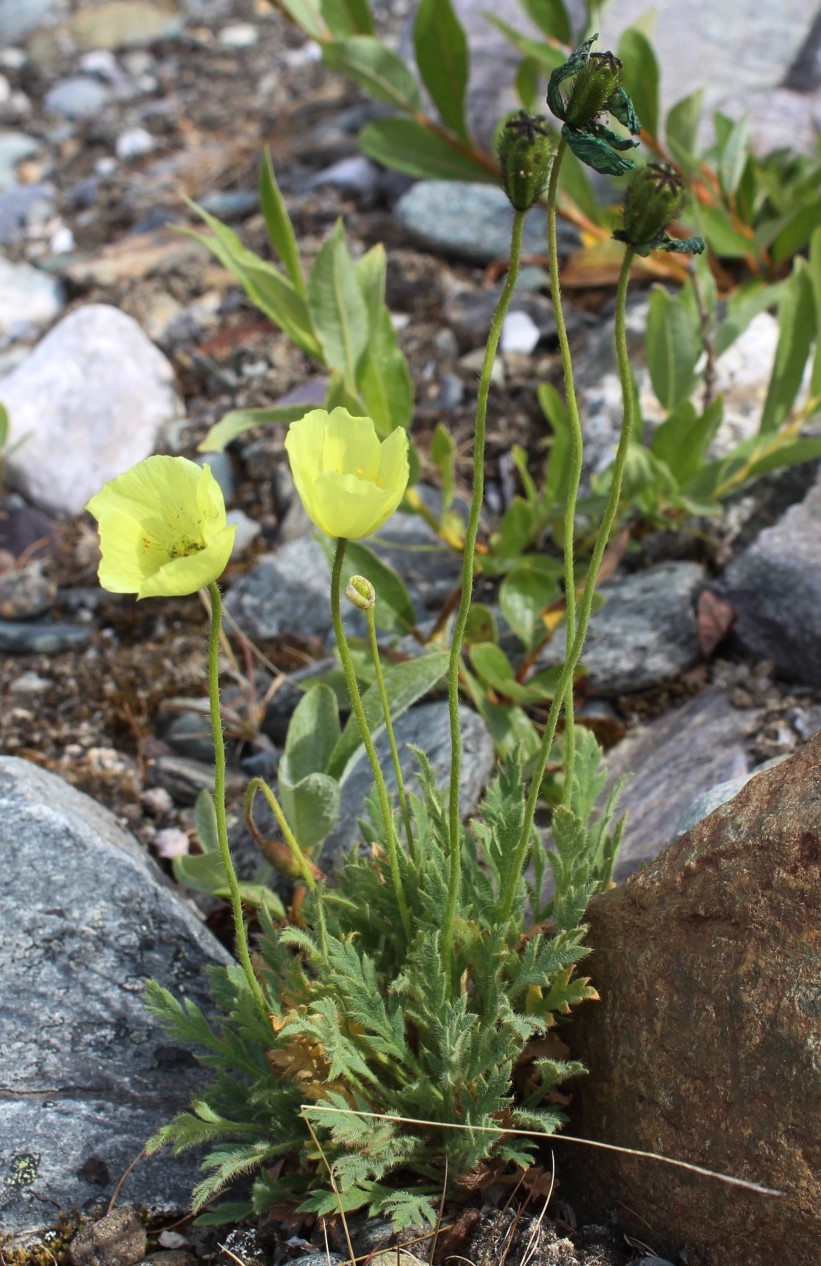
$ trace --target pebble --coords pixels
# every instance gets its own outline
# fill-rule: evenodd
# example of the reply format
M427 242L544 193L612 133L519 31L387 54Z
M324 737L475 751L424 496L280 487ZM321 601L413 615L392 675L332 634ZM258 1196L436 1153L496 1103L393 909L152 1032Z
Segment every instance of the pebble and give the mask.
M22 569L10 571L0 576L0 617L7 620L25 620L42 614L52 606L57 594L57 586L55 581L44 574L42 564L38 561L34 561Z
M198 204L207 212L224 221L230 222L245 219L257 211L259 206L259 195L256 189L237 189L235 190L218 190L210 191L198 200Z
M55 0L0 0L0 44L15 44L22 41L46 19L55 8Z
M73 15L68 24L68 32L79 46L86 49L116 49L149 43L179 33L182 21L175 4L155 4L147 0L108 0L101 4L82 9Z
M352 155L342 158L309 177L300 187L307 190L329 186L333 186L346 193L357 195L362 199L375 195L380 183L380 171L365 155Z
M259 32L257 27L250 23L237 23L222 28L218 35L218 42L225 47L240 49L250 47L257 43L259 38Z
M178 828L164 828L156 832L153 842L153 846L157 855L166 860L179 856L186 856L190 851L190 841L185 832ZM162 788L155 788L151 790L162 791Z
M600 593L606 602L591 618L581 664L587 669L589 689L597 694L611 696L644 690L676 677L694 666L700 655L695 609L696 598L706 582L706 574L700 565L688 561L658 564L641 572L622 576L601 586ZM539 667L563 662L565 638L564 625L538 658Z
M251 569L232 586L226 600L226 610L251 639L276 637L289 633L304 638L316 637L324 642L329 635L332 626L328 599L329 569L323 549L312 538L303 536L289 542L273 553L260 558Z
M251 518L241 509L235 508L227 512L227 524L237 526L232 553L232 558L240 558L260 536L262 529L260 524Z
M104 85L96 79L84 76L75 76L58 82L47 92L44 102L45 109L69 119L93 118L100 112L109 99L110 94Z
M153 151L156 146L152 134L142 127L134 127L126 130L117 137L115 144L115 152L120 161L128 161L145 155Z
M55 327L3 382L3 398L12 420L12 436L26 436L26 441L7 456L6 481L20 490L33 503L58 516L79 514L88 499L108 480L152 453L163 428L182 412L174 387L174 370L164 356L152 345L132 318L112 306L93 304L75 310Z
M66 306L66 300L60 282L26 263L11 263L0 255L0 333L10 339L27 337L33 330L51 324Z
M24 133L4 130L0 132L0 191L5 191L13 188L18 184L17 168L26 159L32 157L40 152L40 142L34 138Z
M528 355L536 348L541 336L539 328L529 315L525 312L520 310L510 310L504 319L500 339L501 348L504 353L521 353Z
M69 1251L70 1266L130 1266L145 1255L147 1244L147 1233L135 1209L124 1206L114 1209L98 1220L80 1230L72 1240Z
M91 637L90 627L54 621L48 621L0 620L0 651L11 654L36 655L51 655L66 651L76 651L87 645Z
M49 183L38 183L31 185L19 185L0 193L0 244L7 244L19 237L32 221L43 217L48 218L53 214L55 187Z

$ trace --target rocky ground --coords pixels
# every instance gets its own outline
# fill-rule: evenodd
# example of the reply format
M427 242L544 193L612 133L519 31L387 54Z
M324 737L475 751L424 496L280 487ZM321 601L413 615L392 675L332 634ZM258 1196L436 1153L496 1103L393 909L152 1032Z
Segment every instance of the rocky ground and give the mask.
M95 532L80 507L134 446L191 456L210 425L232 409L262 407L298 391L322 399L314 368L247 303L235 282L202 247L168 228L193 224L183 198L194 198L261 251L266 238L254 190L261 150L269 145L306 260L311 260L340 214L355 252L384 241L389 253L388 302L417 387L414 437L424 457L436 422L445 420L461 444L457 474L466 488L477 371L495 291L484 267L504 252L505 238L470 231L498 215L486 189L449 191L377 170L358 155L355 135L374 108L358 91L324 70L310 45L274 10L253 0L130 0L130 4L0 0L0 387L22 446L6 455L7 481L0 503L0 753L22 758L96 798L161 862L193 841L193 800L210 775L198 707L204 693L206 615L196 599L135 604L97 589ZM814 468L765 481L718 521L691 533L647 536L624 557L592 630L584 710L609 749L611 777L633 773L624 804L634 809L619 873L628 874L740 785L763 762L792 753L821 726L821 561L817 548L821 498ZM297 681L328 653L327 574L293 495L279 431L253 432L212 463L239 527L240 548L226 576L229 610L260 653L251 690L242 648L225 699L233 709L235 791L249 771L274 770ZM535 388L561 378L545 273L531 267L513 304L522 318L507 330L491 414L485 531L491 530L515 490L510 449L520 443L538 468L545 434ZM612 440L611 291L574 292L568 318L580 364L592 467ZM455 561L413 516L399 516L386 535L424 623L432 621L455 583ZM739 417L761 405L775 348L774 321L764 313L718 372ZM810 88L787 90L812 119L819 85L796 18L791 38L777 48L783 74L800 63ZM592 1242L572 1259L546 1246L539 1262L622 1261L611 1243L597 1252ZM477 725L469 804L493 759L489 737ZM434 734L442 713L413 710L405 720L404 741ZM736 631L715 642L713 594L731 602ZM405 15L398 4L377 11L398 37ZM644 294L635 293L632 326L640 330ZM211 926L222 934L223 916L211 910ZM349 803L345 825L354 823L359 803ZM151 1249L179 1250L170 1240Z

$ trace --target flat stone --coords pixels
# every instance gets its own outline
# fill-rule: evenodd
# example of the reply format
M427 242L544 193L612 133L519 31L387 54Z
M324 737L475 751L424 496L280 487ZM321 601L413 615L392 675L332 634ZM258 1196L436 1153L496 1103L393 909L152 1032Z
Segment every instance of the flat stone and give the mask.
M62 286L55 278L25 263L13 263L0 256L0 334L8 338L18 338L50 324L57 318L65 305L65 299ZM11 375L4 380L4 385L9 382Z
M25 441L7 457L7 481L40 507L57 515L78 515L87 501L108 480L153 453L162 428L179 416L182 409L174 389L174 370L165 357L153 346L133 319L109 305L87 305L65 317L3 382L3 399L10 415L12 440L25 435Z
M168 229L163 228L125 237L104 247L96 254L77 254L62 265L65 275L75 285L86 287L112 287L123 281L134 280L156 275L161 276L176 271L192 261L205 258L205 249L198 243Z
M606 755L605 766L608 777L602 800L623 776L627 780L618 802L619 812L627 814L625 830L615 870L616 879L622 879L658 854L679 832L682 816L692 810L694 801L704 793L712 793L716 786L749 776L750 761L745 748L745 738L758 727L761 710L733 708L725 691L711 686L683 706L633 731Z
M22 760L2 756L0 760L0 846L4 860L4 879L0 894L0 992L4 1056L0 1081L0 1171L4 1189L3 1230L25 1236L50 1225L60 1210L74 1207L87 1213L107 1201L152 1132L187 1104L203 1076L188 1051L166 1035L147 1012L143 998L145 982L151 978L207 1007L206 968L231 963L226 952L175 894L132 836L121 829L106 810L53 775ZM198 1174L196 1157L162 1154L137 1164L126 1179L121 1199L163 1213L185 1209Z
M304 637L316 637L323 641L329 636L332 625L329 602L329 569L325 555L318 543L309 537L301 537L288 543L275 552L259 559L252 568L231 587L226 599L226 610L250 638L273 638L289 633Z
M52 86L45 96L44 105L46 110L70 119L92 118L97 115L110 98L110 93L99 80L86 76L75 76L60 81Z
M762 531L752 545L730 565L722 578L721 593L731 601L736 613L735 631L743 648L755 658L771 660L781 676L808 684L821 685L821 644L817 635L821 622L821 555L818 544L821 527L821 483L820 479L800 503L789 508L777 524Z
M12 620L0 619L0 651L10 654L32 655L36 654L49 655L69 650L78 650L90 641L92 631L90 626L57 621L34 621L18 619Z
M592 900L585 914L592 953L584 965L602 1001L578 1008L563 1036L589 1073L575 1082L571 1134L654 1152L777 1189L776 1197L738 1188L650 1161L584 1148L563 1149L562 1190L580 1218L605 1206L617 1209L622 1228L644 1239L652 1226L654 1248L692 1266L743 1263L747 1266L806 1266L817 1259L821 1197L821 1078L819 1074L821 947L821 799L818 792L821 735L796 754L756 777L729 803L714 812L623 885Z
M684 562L669 562L612 580L600 587L605 603L591 618L581 664L587 669L590 689L596 694L610 696L644 690L676 677L693 667L700 655L695 609L696 597L706 583L706 574L699 564ZM540 667L563 663L565 649L565 632L563 626L538 658Z
M506 196L497 185L450 181L419 180L397 202L394 212L404 226L429 248L447 255L486 264L498 259L506 259L509 253L513 210ZM544 254L546 250L546 217L542 208L534 207L527 215L522 249L524 254ZM565 225L560 229L564 245L578 241L575 229Z
M117 49L146 43L177 34L181 26L181 18L175 5L158 1L153 3L148 0L108 0L108 2L89 8L82 9L70 19L68 26L71 36L80 47L86 49Z
M145 1253L147 1245L147 1233L135 1210L124 1206L113 1209L102 1218L81 1230L73 1239L69 1251L70 1266L133 1266Z

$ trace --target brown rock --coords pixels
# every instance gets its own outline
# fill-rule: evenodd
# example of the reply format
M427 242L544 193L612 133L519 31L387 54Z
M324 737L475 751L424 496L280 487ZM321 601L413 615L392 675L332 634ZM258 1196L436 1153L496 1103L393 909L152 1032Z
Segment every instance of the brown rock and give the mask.
M734 799L717 809L622 886L594 900L589 909L591 956L585 965L602 996L602 1003L581 1008L570 1031L573 1054L586 1062L591 1074L578 1083L577 1117L571 1131L596 1140L653 1151L782 1190L780 1198L758 1194L649 1161L568 1146L570 1199L580 1208L617 1204L625 1223L639 1236L697 1266L812 1266L821 1253L821 763L820 734L793 757L752 779Z
M69 1250L69 1260L72 1266L132 1266L145 1256L147 1241L146 1231L135 1211L127 1207L117 1207L94 1224L84 1227L73 1240Z

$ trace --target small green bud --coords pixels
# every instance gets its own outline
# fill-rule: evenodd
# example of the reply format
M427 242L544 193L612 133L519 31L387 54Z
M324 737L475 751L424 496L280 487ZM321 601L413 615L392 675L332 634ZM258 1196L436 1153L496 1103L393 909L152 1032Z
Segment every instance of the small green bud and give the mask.
M346 587L346 596L351 603L360 610L367 611L375 606L376 594L374 587L369 580L360 575L354 575Z
M521 109L508 117L500 131L497 146L502 188L515 209L520 212L526 211L535 204L543 192L547 179L553 147L544 116L529 116L525 110Z
M705 248L701 238L673 239L666 234L667 226L680 215L685 199L685 188L680 175L671 165L663 163L650 163L636 171L627 188L623 212L623 228L614 234L617 239L626 242L639 254L646 255L653 249L665 249L680 253L700 253Z
M573 128L582 129L595 122L600 114L607 110L610 100L621 84L622 62L610 52L590 54L575 76L565 107L565 122Z

